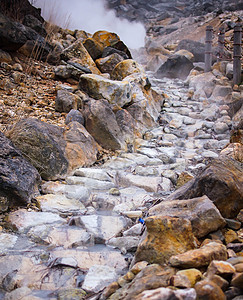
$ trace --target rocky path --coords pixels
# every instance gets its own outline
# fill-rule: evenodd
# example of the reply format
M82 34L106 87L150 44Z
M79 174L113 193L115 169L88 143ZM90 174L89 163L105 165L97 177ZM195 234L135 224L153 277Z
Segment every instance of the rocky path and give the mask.
M80 288L90 293L97 293L127 271L129 263L137 246L144 228L142 223L148 209L161 198L165 197L204 167L208 159L217 157L220 150L228 143L231 120L227 113L227 106L208 100L200 101L195 99L192 91L183 80L155 79L150 72L149 76L153 87L164 93L165 99L164 109L159 119L158 127L148 131L143 138L136 141L136 153L121 152L101 166L97 167L78 169L64 181L46 182L42 185L42 196L36 197L36 203L27 209L19 209L9 214L8 220L10 231L0 236L0 281L3 288L9 292L5 296L0 293L0 299L47 299L63 299L78 292L80 297ZM31 289L22 287L28 285Z

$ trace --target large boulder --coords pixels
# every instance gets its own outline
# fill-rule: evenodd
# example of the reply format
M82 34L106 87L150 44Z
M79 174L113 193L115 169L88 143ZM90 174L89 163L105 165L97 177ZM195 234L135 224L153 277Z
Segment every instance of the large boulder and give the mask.
M47 34L47 33L43 25L43 22L42 22L38 19L32 15L30 14L26 14L28 15L25 15L23 22L24 25L29 27L31 28L41 35L45 37Z
M183 39L185 40L181 40L178 45L176 51L177 49L177 51L182 49L186 50L190 52L194 55L194 61L197 62L204 62L205 54L205 44L195 41L187 39Z
M241 163L233 159L225 157L219 159L213 159L209 165L197 176L169 196L166 200L185 199L190 199L207 195L209 199L211 199L220 212L223 217L228 218L232 218L236 216L243 207L243 168Z
M64 64L64 63L55 67L54 71L57 78L66 79L70 78L74 78L75 80L79 80L80 76L87 73L88 74L92 73L90 69L81 65L77 63L74 63L70 61L68 63Z
M118 125L117 120L116 122L116 117L109 104L106 100L102 100L96 101L98 100L91 99L85 106L84 112L85 122L86 129L103 148L113 150L117 150L125 147L121 130Z
M224 219L216 207L210 199L206 196L201 196L203 197L185 200L180 200L164 201L157 205L153 207L149 210L149 215L179 217L191 220L192 230L194 234L197 238L205 237L209 233L217 230L223 227L226 223Z
M38 172L22 155L20 151L16 149L10 140L5 137L3 133L0 132L0 213L6 210L9 205L17 204L18 205L25 204L29 203L34 196L39 193L38 188L40 181L40 176Z
M64 175L67 171L68 166L68 162L64 154L65 142L63 138L63 129L57 126L51 125L36 119L28 118L29 119L24 119L15 124L8 133L8 137L10 138L16 147L20 149L26 159L31 162L32 165L36 167L43 179L48 180L54 180Z
M22 20L27 15L31 15L37 19L42 23L45 21L41 15L41 9L39 8L34 7L28 0L1 0L0 12L1 12L15 19Z
M81 66L88 68L95 74L100 74L100 72L96 66L96 65L89 53L84 46L81 40L78 40L62 51L61 58L65 61L78 64Z
M122 80L126 77L134 73L144 73L144 71L143 67L134 60L130 59L129 59L121 61L118 65L117 63L116 67L113 70L111 76L112 79L117 80Z
M197 247L197 241L193 234L190 221L185 219L168 217L153 216L146 219L145 222L147 230L144 235L139 245L135 255L135 262L145 260L151 263L157 263L162 264L167 263L171 256L188 251Z
M85 74L80 77L79 88L87 93L91 97L95 99L106 99L113 107L115 106L122 107L127 104L131 102L131 85L127 82L121 82L107 79L101 76L93 74Z
M89 166L93 164L97 159L97 152L98 154L97 144L92 136L88 132L83 125L75 121L69 123L67 128L64 133L64 138L66 142L65 151L65 155L68 161L69 165L69 171L76 169L78 167Z
M30 47L35 50L33 55L37 52L41 53L41 57L46 58L49 53L52 49L48 42L40 35L34 30L20 23L12 21L2 14L0 12L0 49L8 51L15 51L22 47L28 42Z
M198 98L200 97L207 98L211 97L211 96L216 85L216 77L210 72L206 72L208 73L197 74L199 75L193 76L188 78L189 88L194 90L194 98Z
M156 73L156 77L161 78L165 77L172 78L179 78L183 80L186 79L190 72L193 68L194 67L192 62L186 56L182 55L174 55L170 57L169 57L165 63L158 69Z
M186 252L173 256L170 258L169 262L173 267L184 268L184 269L191 268L199 268L207 266L214 260L221 260L225 261L228 257L227 250L226 246L220 243L216 242L211 242L207 244L198 249L190 250Z
M157 120L159 116L161 109L163 105L163 97L151 88L151 84L145 74L141 73L134 73L124 78L122 82L128 82L131 86L131 97L132 101L130 105L126 107L126 109L136 121L139 127L140 132L143 133L147 129L155 126Z

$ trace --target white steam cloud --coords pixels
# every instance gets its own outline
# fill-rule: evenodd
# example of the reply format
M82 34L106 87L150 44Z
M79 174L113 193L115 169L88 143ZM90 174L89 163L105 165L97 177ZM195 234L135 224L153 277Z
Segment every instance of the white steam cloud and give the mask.
M45 19L54 23L62 27L68 28L72 30L76 29L85 30L86 32L93 33L99 30L105 30L117 33L122 41L131 49L135 49L144 46L144 41L146 33L143 24L136 22L130 22L126 20L117 18L113 10L106 10L104 0L35 0L30 2L34 2L34 6L38 7L42 9L42 15Z

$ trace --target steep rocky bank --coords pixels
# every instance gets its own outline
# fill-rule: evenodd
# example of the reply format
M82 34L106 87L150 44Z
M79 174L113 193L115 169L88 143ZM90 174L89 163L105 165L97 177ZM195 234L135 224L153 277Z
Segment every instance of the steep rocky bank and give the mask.
M44 24L42 18L20 17L25 26L0 13L0 73L0 242L0 299L180 299L241 299L243 282L243 216L242 164L243 160L242 108L243 88L232 84L232 27L241 15L236 2L192 2L185 9L183 1L173 3L173 14L177 12L176 30L171 31L172 15L160 20L153 7L165 5L161 2L136 6L136 2L118 1L125 7L130 4L135 11L153 8L153 16L167 33L158 32L154 25L149 29L145 48L130 51L115 33L99 31L92 35L81 30L72 31ZM226 30L227 50L223 61L214 64L211 72L204 73L202 44L206 26L210 24L217 30L223 23ZM206 15L200 18L184 16L199 14L196 6L204 5ZM229 6L234 12L211 12L220 3L223 9ZM192 34L188 31L192 23L194 27ZM116 1L109 1L113 5L121 5ZM140 63L133 59L137 55Z

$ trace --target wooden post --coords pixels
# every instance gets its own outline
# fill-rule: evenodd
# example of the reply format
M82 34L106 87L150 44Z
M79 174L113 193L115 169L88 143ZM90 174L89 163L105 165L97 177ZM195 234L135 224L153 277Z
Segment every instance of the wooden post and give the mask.
M242 24L237 22L234 28L234 45L233 58L234 56L233 63L233 84L235 85L239 85L241 82L241 51L242 33Z
M224 27L220 27L219 29L218 40L218 53L217 60L218 62L222 60L224 55L224 44L225 40L224 42L225 34L225 29Z
M212 59L212 44L213 34L213 30L212 26L207 26L206 28L206 32L205 49L205 67L204 71L207 72L211 71Z

